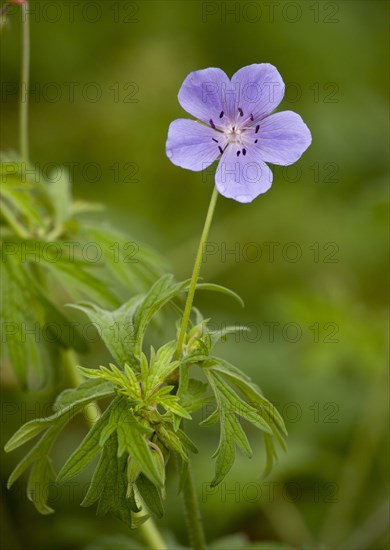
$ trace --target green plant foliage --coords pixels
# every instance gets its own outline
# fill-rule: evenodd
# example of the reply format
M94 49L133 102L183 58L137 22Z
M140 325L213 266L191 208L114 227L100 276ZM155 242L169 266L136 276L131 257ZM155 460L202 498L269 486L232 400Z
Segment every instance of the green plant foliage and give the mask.
M55 359L57 350L72 348L79 352L86 352L87 343L78 330L71 326L71 321L60 306L53 305L54 296L59 296L58 289L67 296L68 301L90 299L111 307L119 305L124 294L130 290L146 290L161 273L164 263L159 255L147 246L133 242L130 238L111 228L99 225L86 218L87 213L97 209L97 205L80 203L73 199L70 180L66 171L61 169L59 176L46 178L33 166L27 166L13 153L1 154L0 174L2 183L0 191L1 247L3 274L1 317L4 336L3 357L7 358L22 386L27 387L29 371L43 380ZM92 245L98 253L97 261L90 260L84 248Z
M5 449L8 452L15 449L34 438L42 432L44 432L37 443L24 457L11 474L7 484L10 488L26 469L32 466L29 477L27 488L27 496L41 513L47 514L53 511L46 503L48 483L56 478L49 457L50 451L58 436L75 415L82 411L87 404L97 399L108 397L113 394L113 386L105 381L95 380L81 384L77 389L66 390L59 395L54 405L55 413L47 418L34 420L23 425L6 444Z
M76 306L87 314L91 320L99 326L102 337L116 363L94 369L78 367L80 371L88 380L75 390L66 390L57 398L54 414L47 418L34 420L24 425L7 443L6 450L10 451L29 441L43 432L38 442L11 475L9 486L30 466L32 466L27 491L31 495L31 485L43 488L55 478L55 474L49 458L51 448L59 434L74 415L81 412L88 403L111 396L111 402L64 464L56 477L57 482L62 483L79 474L96 456L100 457L82 505L87 506L97 503L97 514L110 512L129 526L136 527L147 516L138 514L144 505L148 512L158 517L163 516L163 506L166 464L173 455L178 460L182 481L186 473L186 465L190 453L197 453L197 447L184 431L183 420L191 421L193 413L211 402L216 404L216 410L200 424L205 426L218 421L220 425L220 439L216 454L216 473L212 485L220 483L234 463L236 445L250 458L252 451L246 435L237 418L243 418L264 433L268 457L267 470L271 467L275 454L274 439L284 446L283 436L286 432L282 418L245 374L224 360L211 354L216 341L233 329L218 331L207 330L207 321L195 310L197 324L191 326L185 338L182 357L175 360L177 340L169 341L156 351L152 347L148 357L143 350L144 335L151 321L165 305L173 305L179 296L188 289L188 281L177 283L170 274L157 280L148 293L135 296L116 310L109 311L87 303ZM47 505L47 491L40 490L41 498L32 500L41 513L49 513L53 510ZM127 329L129 339L118 338L110 328L114 322ZM207 382L190 377L189 367L197 367L205 375ZM212 285L203 286L205 290L222 291L219 287Z

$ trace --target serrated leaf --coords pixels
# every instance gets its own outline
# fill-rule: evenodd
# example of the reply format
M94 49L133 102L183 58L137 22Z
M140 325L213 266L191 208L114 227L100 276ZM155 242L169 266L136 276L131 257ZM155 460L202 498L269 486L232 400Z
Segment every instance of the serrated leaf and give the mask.
M78 447L68 459L60 471L57 477L57 482L61 483L75 476L88 465L101 450L100 440L101 432L109 420L112 408L115 404L115 399L94 424Z
M149 372L149 367L147 358L145 354L140 350L139 349L140 357L140 369L141 379L146 381L147 381Z
M163 426L164 425L160 425L158 429L158 436L160 440L168 450L174 451L178 453L183 460L188 461L188 455L180 439L173 430Z
M55 511L47 505L48 491L48 487L50 482L54 481L55 477L54 471L52 467L51 460L48 456L43 456L33 464L27 486L27 495L29 499L40 513L45 515L53 513Z
M141 472L140 466L138 464L133 457L129 457L128 461L127 472L128 487L127 492L127 496L129 496L133 490L135 482L138 478Z
M252 451L246 436L237 418L235 409L231 410L232 401L226 395L226 391L220 393L216 390L216 397L218 405L218 410L220 418L220 438L218 447L213 456L217 458L215 467L216 473L214 478L211 483L212 487L218 485L224 478L230 470L235 461L235 442L249 459L252 455ZM218 386L214 386L215 390Z
M227 433L224 431L221 436L219 444L217 449L213 456L216 457L215 470L215 475L213 479L210 484L212 488L221 483L234 464L235 458L235 446L233 438L227 439ZM222 434L222 421L221 423L221 434Z
M156 281L139 305L134 316L134 332L136 344L138 349L141 351L143 339L146 329L154 315L166 304L188 287L190 281L186 281L179 283L174 283L173 276L169 274L166 274Z
M159 486L164 486L164 481L153 457L151 448L148 444L145 435L152 433L152 430L141 425L132 412L126 399L121 399L118 403L115 409L111 413L110 423L115 422L118 440L118 457L122 456L125 452L135 459L144 474L154 483Z
M134 367L137 363L135 356L140 357L141 353L144 334L150 322L162 307L187 288L189 282L174 283L172 275L164 275L155 283L147 294L135 296L116 310L110 311L101 308L93 304L84 302L80 304L71 306L86 313L91 321L99 328L99 332L104 342L118 364L122 366L127 362Z
M238 416L243 417L264 432L272 434L270 426L258 415L258 411L242 400L226 382L219 373L210 368L204 370L213 389L217 403L217 410L207 419L203 421L203 425L207 425L218 416L220 420L220 435L219 444L213 457L216 457L215 472L215 476L210 485L215 486L222 481L233 465L235 458L235 443L239 446L246 456L251 457L252 451L244 431L238 421Z
M121 370L114 365L110 363L110 369L102 366L98 369L91 369L80 367L77 369L86 377L92 379L100 379L112 384L115 388L116 392L127 396L133 401L141 401L142 398L141 393L141 389L137 379L133 372L127 364L125 364L125 370Z
M204 426L203 427L212 425L218 422L220 415L220 411L218 408L212 412L208 417L199 423L200 426Z
M141 497L147 507L153 515L160 519L163 517L164 513L163 503L162 501L161 490L154 484L144 475L141 473L136 482L136 486Z
M67 423L89 403L97 398L106 397L112 394L112 386L104 382L92 380L72 390L65 390L57 399L54 406L55 412L47 418L30 421L19 429L10 439L6 445L6 451L13 450L39 434L44 429L46 430L35 445L23 458L13 471L8 481L9 488L29 466L33 466L27 488L28 495L42 514L51 513L51 509L46 505L47 493L45 485L52 477L52 471L49 456L51 448L59 434L63 430ZM73 463L73 468L78 468Z
M189 450L195 454L197 454L199 451L196 445L195 444L183 430L179 429L176 432L176 433L180 440L183 445Z
M163 398L159 399L159 403L167 410L183 418L192 419L191 415L179 404L177 396L173 395L168 395Z
M226 420L229 425L229 432L233 435L234 439L245 455L250 459L253 455L252 450L246 435L241 425L236 417L229 412L226 417Z
M55 411L53 414L45 418L32 420L21 426L5 445L6 452L12 451L38 435L43 430L53 427L62 426L63 422L67 423L89 403L98 399L111 396L113 393L113 386L105 382L92 380L84 383L75 389L64 390L57 398L53 407Z
M266 450L266 466L263 473L263 478L267 477L272 470L274 465L274 462L276 458L276 454L273 443L272 437L267 434L264 434L264 438Z
M225 376L236 385L248 400L251 405L257 408L262 415L264 416L268 423L275 423L282 432L287 436L287 431L283 419L275 407L261 393L260 389L252 381L248 376L234 366L222 359L210 357L210 365L212 365L212 369L219 372Z
M72 389L67 389L60 393L54 404L54 408L56 412L53 416L55 419L59 415L63 415L77 407L78 411L82 407L91 402L97 400L112 396L114 393L114 389L113 385L103 380L89 380Z
M153 316L160 308L160 303L166 297L173 285L173 275L167 274L160 277L146 294L140 303L134 315L134 333L137 339L143 334L145 328Z
M218 389L219 396L223 396L223 403L230 408L229 409L230 414L237 414L261 430L271 434L273 433L269 425L259 414L258 410L242 400L234 390L226 383L222 377L213 372L213 378L214 388Z
M17 448L27 442L31 439L35 437L44 430L48 429L48 428L52 423L52 419L37 419L28 422L19 428L16 433L12 436L6 444L4 448L7 453Z
M104 447L98 464L86 495L81 505L89 506L98 500L97 515L103 515L109 512L122 521L130 527L134 527L134 521L132 515L133 512L139 512L139 509L133 497L127 498L127 456L118 457L118 450L117 435L113 434L106 443Z
M43 456L47 456L58 435L68 421L65 416L57 425L50 426L35 445L21 460L14 469L9 478L7 484L7 488L10 488L13 484L23 473L28 467Z
M109 311L90 303L83 303L71 306L84 312L98 329L101 337L107 348L117 363L122 366L127 362L132 366L138 363L134 356L135 346L135 342L133 324L133 320L136 308L142 299L142 296L135 296L116 310Z
M161 400L166 398L174 388L175 387L171 385L163 386L155 386L154 391L150 392L150 393L147 400L144 400L149 403L160 402ZM177 401L178 397L174 395L170 396L173 397Z
M160 384L175 370L180 366L180 362L176 361L171 361L175 351L177 343L176 341L169 342L159 349L157 355L150 360L150 364L146 382L146 387L147 391L153 390L156 385Z
M116 434L111 434L104 446L98 463L93 475L86 494L80 506L87 507L95 503L103 492L106 484L108 480L106 474L108 469L117 459L117 451ZM114 443L115 440L115 447L113 447Z

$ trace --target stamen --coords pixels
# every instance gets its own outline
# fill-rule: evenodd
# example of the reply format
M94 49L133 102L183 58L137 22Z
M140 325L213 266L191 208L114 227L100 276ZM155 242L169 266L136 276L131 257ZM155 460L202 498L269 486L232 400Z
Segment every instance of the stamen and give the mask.
M237 152L237 158L240 154L241 152L239 149Z
M257 139L253 142L256 143L258 142L258 139Z
M250 115L250 120L253 121L254 121L254 118L252 112Z
M212 138L213 141L217 143L218 143L218 140L214 138Z
M219 149L221 154L223 154L223 150L221 146L218 146Z
M238 110L240 114L240 116L243 116L244 114L242 108L238 108Z
M261 126L257 125L255 131L255 133L258 133L260 127Z
M244 147L242 150L243 155L245 156L246 154L246 150Z
M224 116L224 112L222 110L219 116L219 118L222 118Z
M209 122L212 128L215 129L217 128L215 126L212 119L210 119Z

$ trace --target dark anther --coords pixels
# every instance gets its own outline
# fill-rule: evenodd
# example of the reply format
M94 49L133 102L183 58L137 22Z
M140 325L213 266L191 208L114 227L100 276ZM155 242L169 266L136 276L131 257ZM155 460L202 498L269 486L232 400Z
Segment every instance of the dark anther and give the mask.
M215 126L212 119L210 119L209 122L212 128L215 129L217 128Z
M259 127L261 126L257 125L255 131L255 133L258 133L259 129Z
M257 139L253 142L256 143L258 142L258 139Z
M246 154L246 150L244 147L242 150L243 155L245 156Z
M219 116L219 118L222 118L224 114L224 113L222 110Z
M240 116L243 116L244 114L242 109L240 108L238 108L238 110L240 114Z
M221 146L218 146L219 149L221 154L223 154L223 150Z
M254 121L254 118L252 112L250 115L250 120L253 121Z
M241 150L237 151L237 157L240 155L241 151L239 151Z
M213 141L217 143L218 143L218 140L214 138L212 138Z

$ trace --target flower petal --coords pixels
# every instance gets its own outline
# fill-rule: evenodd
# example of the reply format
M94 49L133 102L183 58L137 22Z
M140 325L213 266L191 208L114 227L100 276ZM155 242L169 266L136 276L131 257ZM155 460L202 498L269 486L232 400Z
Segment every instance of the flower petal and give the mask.
M245 149L246 155L241 152L237 157L237 145L230 144L225 151L222 156L217 169L215 177L216 186L220 194L228 198L231 198L242 203L248 203L252 201L260 194L264 193L271 187L273 176L271 171L265 163L260 160L255 148Z
M255 121L263 118L275 110L282 100L284 95L285 86L281 76L275 67L267 62L260 64L253 64L239 69L233 76L231 80L231 88L236 91L236 100L235 111L236 121L241 116L247 118L252 114ZM242 114L237 109L242 109Z
M258 141L256 147L263 161L279 165L286 166L291 164L297 161L310 145L312 140L310 131L302 119L297 113L290 111L283 111L272 115L264 119L260 124L260 129L258 133Z
M198 119L210 124L210 118L217 127L220 118L220 115L224 110L222 98L225 90L230 87L230 82L226 74L220 68L209 68L190 73L181 86L178 96L179 101L182 107L189 113Z
M200 171L212 164L221 153L219 146L223 147L225 143L226 139L221 133L216 131L211 128L193 120L183 119L177 119L170 124L166 146L166 154L173 164L194 171Z

